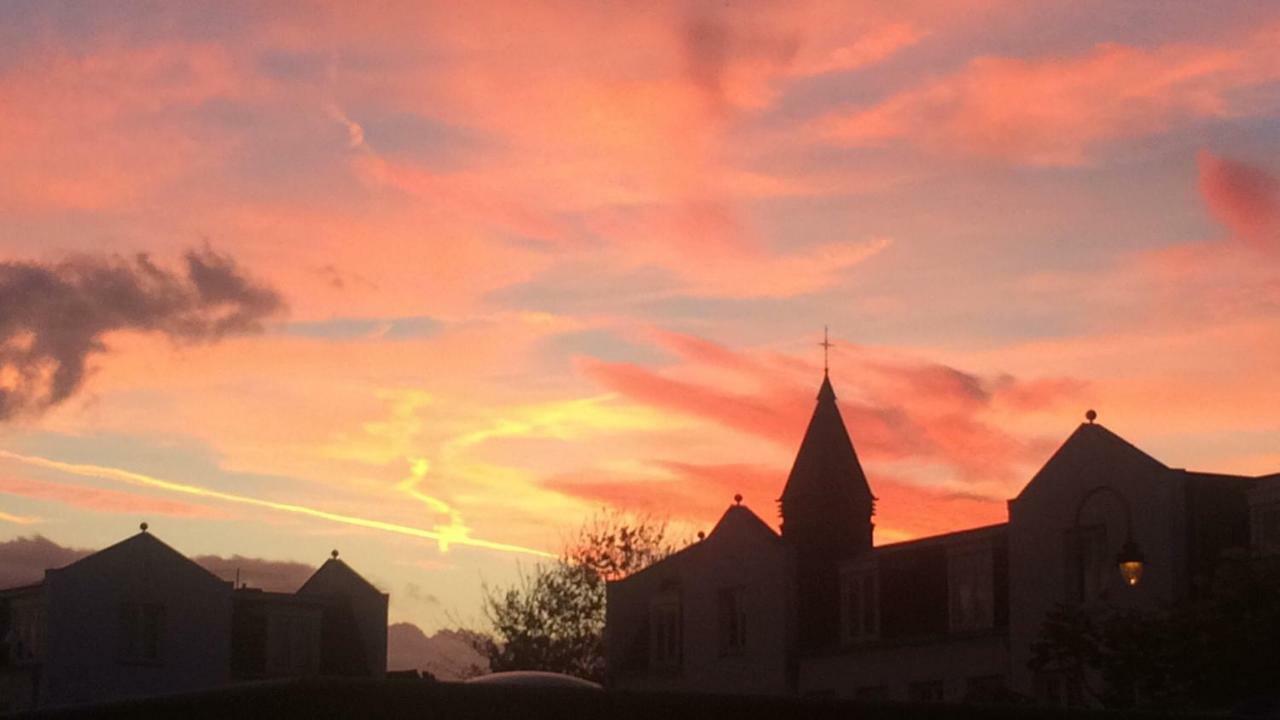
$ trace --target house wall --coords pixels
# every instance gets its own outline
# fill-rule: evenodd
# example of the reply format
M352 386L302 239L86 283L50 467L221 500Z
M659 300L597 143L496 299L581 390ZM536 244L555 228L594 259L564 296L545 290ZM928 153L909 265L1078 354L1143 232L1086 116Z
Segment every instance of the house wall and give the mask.
M104 551L64 569L49 572L46 577L48 624L47 644L41 682L41 704L84 703L124 697L180 692L217 686L229 681L231 587L158 542L136 537L121 545ZM160 604L164 609L159 658L154 664L132 661L122 656L122 605L139 602Z
M386 672L387 648L387 622L389 597L370 586L344 565L331 566L330 563L341 563L335 559L326 563L299 591L301 595L338 597L347 599L349 607L330 607L330 612L341 614L341 622L345 622L349 616L353 616L364 656L366 675L373 677L383 677Z
M875 576L876 627L872 636L855 636L845 628L841 636L845 643L838 651L804 656L800 659L799 690L802 694L850 698L865 697L910 701L913 684L941 683L945 701L963 700L974 683L1007 688L1009 656L1007 635L1008 617L1007 576L1008 546L1005 526L997 526L878 548L845 566L846 579ZM985 558L989 565L988 584L990 608L989 625L954 628L951 616L952 556ZM846 611L844 623L852 621Z
M789 693L788 664L791 627L791 575L788 551L775 537L745 534L722 537L718 534L638 574L608 586L606 645L611 686L628 689L768 694ZM650 602L673 594L680 598L683 657L679 669L661 669L650 666ZM746 618L746 643L741 655L722 657L718 593L725 588L741 588Z
M801 664L799 688L800 695L829 696L843 698L872 697L872 689L884 689L883 699L904 701L912 699L910 692L912 684L940 681L943 685L945 701L957 702L964 699L973 680L1007 676L1009 659L1008 638L1002 635L988 634L966 638L955 638L918 644L903 643L867 646L844 654L805 658Z
M1009 505L1010 607L1010 666L1011 688L1032 695L1036 684L1028 666L1032 643L1038 638L1044 618L1055 606L1068 600L1068 561L1066 535L1079 514L1081 524L1097 524L1106 527L1106 558L1117 555L1126 537L1126 503L1131 512L1132 536L1146 556L1146 571L1137 587L1126 587L1114 565L1103 576L1107 582L1097 598L1084 598L1085 602L1105 601L1122 606L1148 608L1164 605L1184 595L1188 586L1186 551L1185 490L1182 474L1169 469L1097 426L1085 425L1076 432L1097 434L1069 440ZM1089 494L1102 485L1110 490ZM1122 502L1111 491L1125 498Z

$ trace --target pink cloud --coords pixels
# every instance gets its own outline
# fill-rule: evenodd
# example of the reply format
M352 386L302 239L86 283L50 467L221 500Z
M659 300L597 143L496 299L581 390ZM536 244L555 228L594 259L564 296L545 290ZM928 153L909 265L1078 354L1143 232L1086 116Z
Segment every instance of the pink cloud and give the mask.
M961 70L898 93L870 107L825 116L819 127L829 138L853 145L875 145L901 140L941 153L986 156L1039 165L1078 165L1090 161L1096 149L1109 140L1153 135L1192 118L1241 116L1256 111L1247 101L1236 99L1234 92L1280 79L1280 28L1271 26L1223 46L1169 44L1148 49L1117 44L1102 44L1083 55L1034 59L1003 57L976 57Z
M941 463L966 482L1002 484L1016 480L1020 471L1047 457L1053 446L1051 440L1024 435L1003 425L1021 414L1040 411L1077 396L1083 384L1066 378L1041 378L1024 382L1006 374L988 378L947 366L854 347L838 360L859 382L842 390L837 371L836 384L844 419L862 459L876 465L898 461ZM656 339L665 347L679 353L687 364L661 373L632 364L580 359L579 369L596 382L635 401L713 423L793 450L798 444L813 408L814 369L793 359L761 359L753 354L736 352L699 338L659 332ZM708 367L733 370L733 375L708 371Z
M1198 156L1200 192L1213 215L1230 229L1238 237L1260 247L1274 247L1280 245L1280 180L1262 168L1217 156L1207 151L1202 151Z
M205 506L83 485L57 483L0 475L0 493L37 500L54 502L80 509L106 513L137 515L157 515L206 519L227 517L224 512Z

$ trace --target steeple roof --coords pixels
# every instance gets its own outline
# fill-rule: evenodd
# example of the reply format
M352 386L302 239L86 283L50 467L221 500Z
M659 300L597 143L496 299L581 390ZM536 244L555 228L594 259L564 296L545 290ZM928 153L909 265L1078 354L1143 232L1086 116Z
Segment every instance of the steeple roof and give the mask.
M836 396L828 374L825 373L817 398L817 404L806 431L780 500L784 504L793 499L810 496L842 499L860 504L874 499L836 402Z

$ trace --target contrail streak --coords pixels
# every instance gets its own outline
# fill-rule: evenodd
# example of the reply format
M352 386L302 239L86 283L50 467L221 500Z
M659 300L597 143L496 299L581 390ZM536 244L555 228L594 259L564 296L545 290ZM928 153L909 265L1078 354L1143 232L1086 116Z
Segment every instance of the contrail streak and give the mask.
M447 536L441 533L410 526L330 512L306 506L268 500L213 490L207 488L170 481L120 469L86 464L68 463L36 456L26 456L0 449L0 457L30 465L80 476L110 480L194 496L253 506L326 520L338 523L426 539L449 545L463 545L498 551L533 555L541 557L555 557L550 553L536 549L451 534Z

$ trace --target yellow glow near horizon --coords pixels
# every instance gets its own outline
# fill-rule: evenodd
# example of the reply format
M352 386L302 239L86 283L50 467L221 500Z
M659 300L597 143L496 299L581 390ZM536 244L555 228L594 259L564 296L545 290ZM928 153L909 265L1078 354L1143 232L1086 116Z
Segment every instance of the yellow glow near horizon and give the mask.
M443 551L451 544L462 545L497 551L546 557L555 557L552 553L532 548L480 539L452 532L441 532L377 520L335 513L310 507L234 494L166 480L130 471L94 465L69 463L36 456L27 456L0 449L0 457L29 465L80 476L104 479L222 501L259 507L326 520L333 522L436 541Z
M0 521L23 525L35 524L41 522L41 519L37 517L23 516L0 511Z

